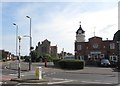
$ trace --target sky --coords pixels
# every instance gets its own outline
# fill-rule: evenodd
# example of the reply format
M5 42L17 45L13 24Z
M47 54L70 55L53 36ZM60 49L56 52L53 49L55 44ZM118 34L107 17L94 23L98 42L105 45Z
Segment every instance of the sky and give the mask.
M21 41L21 54L24 55L29 55L29 38L27 37L23 37L25 35L29 35L29 30L30 28L29 19L25 17L27 16L31 17L32 23L31 21L32 37L32 46L35 48L38 44L38 42L41 42L47 39L51 42L51 46L53 46L57 45L58 49L58 53L60 53L63 49L64 47L64 51L69 52L74 54L74 43L76 39L76 32L80 25L80 21L81 21L81 25L83 29L85 32L85 38L86 42L87 42L89 38L93 37L95 31L95 36L98 36L103 38L105 41L107 37L110 40L112 40L115 32L117 32L118 28L118 0L100 0L102 1L89 0L83 1L85 0L66 0L62 1L48 0L38 0L40 1L35 0L34 2L30 0L21 0L15 1L17 0L11 0L11 2L8 0L3 0L0 6L2 14L0 17L0 26L1 30L0 32L1 36L0 37L0 41L2 41L0 44L0 49L5 49L3 50L9 51L14 54L16 53L16 27L12 24L15 23L18 25L18 34L22 37Z

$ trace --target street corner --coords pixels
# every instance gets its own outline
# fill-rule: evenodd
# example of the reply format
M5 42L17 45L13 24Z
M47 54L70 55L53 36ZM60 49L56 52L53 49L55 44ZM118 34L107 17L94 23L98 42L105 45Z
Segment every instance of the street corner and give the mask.
M18 82L12 81L2 81L2 84L1 82L0 86L15 86L19 83Z
M1 79L0 77L1 81L8 81L12 79L13 78L15 77L4 75L3 74Z
M42 83L50 81L47 79L35 79L37 78L29 79L25 79L19 78L15 78L10 80L11 81L22 83Z

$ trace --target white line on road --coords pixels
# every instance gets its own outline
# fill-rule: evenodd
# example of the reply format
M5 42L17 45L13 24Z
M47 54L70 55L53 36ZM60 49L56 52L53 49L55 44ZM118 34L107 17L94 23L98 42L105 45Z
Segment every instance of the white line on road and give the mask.
M36 85L43 84L47 84L45 83L19 83L15 86L26 85Z
M0 82L1 85L3 82Z
M113 84L111 83L107 83L101 82L89 81L80 81L83 83L87 83L98 84L102 84L100 83L105 84Z
M42 84L46 84L50 85L55 84L65 83L75 81L73 80L67 80L65 81L61 81L57 82L59 81L50 82L46 83L48 82L36 83L18 83L17 86L22 85L34 85L39 84L37 85Z
M19 75L17 74L8 74L11 75Z
M57 84L70 82L75 81L73 80L65 80L67 81L63 81L55 82L48 82L48 84Z

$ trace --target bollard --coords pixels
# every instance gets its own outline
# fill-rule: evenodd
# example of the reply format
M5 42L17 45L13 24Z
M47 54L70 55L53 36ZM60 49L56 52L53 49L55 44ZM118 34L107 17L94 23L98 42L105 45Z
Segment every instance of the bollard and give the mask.
M42 79L42 67L36 67L36 72L35 70L36 77L38 80Z

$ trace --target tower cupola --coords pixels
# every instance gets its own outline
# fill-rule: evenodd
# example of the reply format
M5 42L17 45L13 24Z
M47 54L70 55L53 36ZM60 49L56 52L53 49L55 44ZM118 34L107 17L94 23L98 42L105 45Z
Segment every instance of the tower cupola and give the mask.
M77 29L76 34L84 34L85 32L82 28L80 23L80 26L78 30Z
M85 42L85 32L82 28L81 26L81 22L80 21L80 26L78 30L76 32L76 42Z

